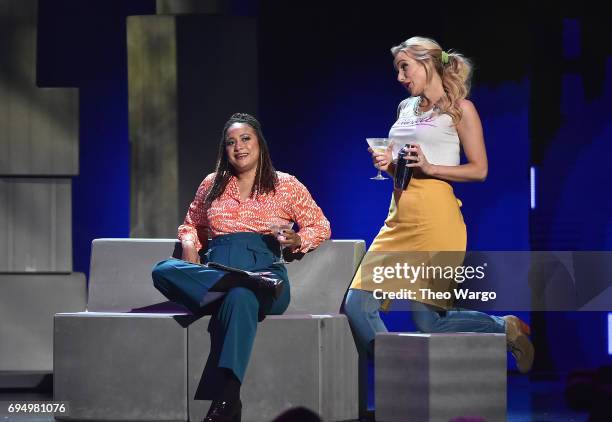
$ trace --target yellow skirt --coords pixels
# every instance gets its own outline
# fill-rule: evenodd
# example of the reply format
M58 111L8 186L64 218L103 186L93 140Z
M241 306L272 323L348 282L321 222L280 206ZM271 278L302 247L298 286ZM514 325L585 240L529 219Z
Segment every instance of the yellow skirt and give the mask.
M460 208L461 202L455 197L452 186L447 182L437 179L412 177L406 191L393 191L388 217L372 243L364 260L369 256L382 254L371 254L371 252L413 252L420 251L432 253L444 251L463 252L458 254L446 254L447 265L461 265L466 248L467 237L466 228ZM350 288L372 291L374 285L371 281L371 274L362 274L363 261L353 279ZM449 308L452 304L447 301L415 298L415 300L443 308ZM421 280L412 287L416 288L431 285L431 281ZM445 264L437 260L436 265ZM390 301L385 301L386 309Z

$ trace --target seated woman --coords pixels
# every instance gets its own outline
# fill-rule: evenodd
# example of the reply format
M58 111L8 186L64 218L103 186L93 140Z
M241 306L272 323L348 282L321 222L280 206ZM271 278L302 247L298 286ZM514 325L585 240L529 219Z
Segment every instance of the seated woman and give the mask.
M248 363L258 324L266 315L281 314L287 309L290 299L290 290L286 267L278 262L283 246L295 253L305 253L317 247L330 236L330 224L307 190L293 175L275 171L258 120L247 114L239 113L232 116L224 126L215 172L207 176L200 185L187 213L184 223L178 228L178 236L182 244L182 260L170 259L158 263L153 271L154 286L171 300L182 304L198 315L210 313L211 352L195 399L213 401L204 421L239 421L241 412L240 389ZM246 274L201 265L199 251L205 251L204 263L216 263L250 272ZM202 307L208 291L227 291L222 298ZM285 229L273 237L271 227L296 222L300 231Z

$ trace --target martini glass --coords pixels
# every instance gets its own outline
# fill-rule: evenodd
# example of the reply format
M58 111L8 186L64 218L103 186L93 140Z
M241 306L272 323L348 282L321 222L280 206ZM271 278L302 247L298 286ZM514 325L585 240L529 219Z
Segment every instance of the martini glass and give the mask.
M285 222L287 223L275 224L270 225L270 229L277 239L283 234L283 230L289 230L293 228L294 222ZM275 264L285 264L288 262L284 260L283 253L283 246L279 241L279 259L272 263Z
M388 138L366 138L367 142L371 149L375 152L384 153L389 145L390 139ZM377 165L378 173L375 177L371 177L372 180L386 180L387 178L383 176L379 167Z

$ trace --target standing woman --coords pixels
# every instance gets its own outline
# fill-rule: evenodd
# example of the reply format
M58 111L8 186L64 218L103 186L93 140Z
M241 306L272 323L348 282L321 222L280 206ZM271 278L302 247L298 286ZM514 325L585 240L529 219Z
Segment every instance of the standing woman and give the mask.
M259 321L266 315L284 313L290 301L290 290L286 267L277 261L281 256L279 244L293 252L304 253L314 249L330 237L330 224L307 190L295 177L275 170L259 122L248 114L239 113L231 116L223 130L215 172L207 176L200 185L183 223L178 230L178 236L182 244L182 260L170 259L158 263L153 270L154 286L171 300L183 304L195 314L210 313L211 352L195 398L199 400L214 399L204 422L239 421L241 413L240 388L244 378ZM216 263L251 272L247 275L199 265L200 259L199 251L206 251L204 263ZM271 227L285 224L290 222L298 223L299 233L287 228L277 237L271 236ZM210 290L227 292L224 297L202 307L204 298Z
M385 252L448 251L465 252L467 236L459 201L454 195L450 182L463 182L484 181L487 175L488 166L481 122L474 104L466 98L469 92L472 67L469 60L457 52L447 53L434 40L422 37L413 37L391 49L398 80L409 92L410 96L399 104L397 118L388 135L402 145L411 143L412 163L408 164L414 172L406 191L394 190L387 219L370 247L369 252ZM479 332L506 333L508 347L516 360L518 369L524 373L530 370L533 362L534 350L528 336L530 327L515 316L496 317L480 312L455 309L447 302L416 296L411 305L413 321L419 330L429 333L452 332ZM345 302L345 310L359 344L372 355L375 333L388 331L378 312L389 304L373 297L371 275L360 267L353 280ZM375 166L393 176L396 170L391 147L381 154L370 149ZM460 165L460 146L464 151L468 163Z

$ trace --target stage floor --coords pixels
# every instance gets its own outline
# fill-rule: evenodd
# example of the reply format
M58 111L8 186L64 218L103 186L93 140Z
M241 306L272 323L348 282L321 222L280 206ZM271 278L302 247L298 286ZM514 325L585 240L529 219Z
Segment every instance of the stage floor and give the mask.
M567 408L563 393L565 386L565 376L553 378L554 377L537 377L549 379L531 379L526 376L515 374L509 374L507 422L585 422L589 419L587 414L573 411ZM13 401L37 401L52 400L52 392L48 387L37 390L30 390L24 389L18 390L0 389L0 402ZM51 422L55 420L50 417L16 416L0 416L0 422L24 421L33 422Z

